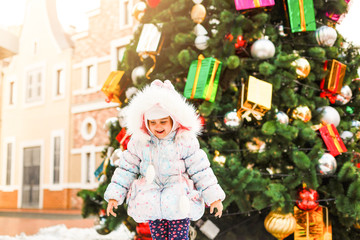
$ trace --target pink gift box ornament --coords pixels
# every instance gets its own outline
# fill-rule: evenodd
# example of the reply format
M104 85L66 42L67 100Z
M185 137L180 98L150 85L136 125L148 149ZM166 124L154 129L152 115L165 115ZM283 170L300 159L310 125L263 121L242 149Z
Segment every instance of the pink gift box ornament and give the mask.
M274 6L275 4L275 0L235 0L235 4L236 10L242 10L254 8L263 7Z

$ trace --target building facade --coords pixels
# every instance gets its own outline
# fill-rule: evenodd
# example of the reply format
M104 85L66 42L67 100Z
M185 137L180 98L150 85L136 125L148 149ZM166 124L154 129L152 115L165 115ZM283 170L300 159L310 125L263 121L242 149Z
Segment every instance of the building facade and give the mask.
M56 7L56 0L27 0L26 12L21 32L18 38L18 50L0 42L0 54L8 54L0 59L0 88L1 92L0 109L0 208L25 208L58 209L81 208L81 199L75 195L81 189L94 189L99 185L93 173L102 160L101 153L109 140L107 133L103 126L106 120L117 115L117 104L105 102L105 97L100 88L111 71L116 70L118 61L122 56L125 45L129 43L133 33L134 20L131 16L132 0L101 0L99 8L89 12L89 29L85 32L69 35L65 33L57 18Z
M107 120L117 116L118 103L107 103L105 100L106 96L101 89L110 72L117 69L118 61L121 61L125 47L130 41L133 35L134 21L131 15L131 11L133 3L133 0L102 0L99 9L96 9L89 13L89 32L81 33L73 36L74 48L74 52L72 58L72 100L71 115L72 113L71 149L70 158L72 163L78 164L68 171L72 178L71 181L79 183L78 189L90 189L97 188L98 183L94 175L95 170L101 163L103 159L102 152L109 141L107 130L103 128ZM78 169L82 169L80 175Z

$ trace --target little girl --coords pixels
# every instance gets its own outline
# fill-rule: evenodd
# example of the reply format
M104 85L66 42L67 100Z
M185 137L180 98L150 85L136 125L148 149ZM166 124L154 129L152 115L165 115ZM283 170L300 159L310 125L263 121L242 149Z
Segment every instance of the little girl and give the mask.
M188 239L188 235L190 220L195 221L201 218L204 213L205 204L210 205L210 214L216 209L215 217L221 217L223 208L222 202L225 197L225 193L219 185L204 151L200 149L197 137L201 129L200 122L193 106L186 102L185 98L175 90L171 82L167 80L163 83L159 80L155 80L136 95L132 99L128 106L126 119L127 129L131 137L126 150L121 154L118 166L104 195L105 200L108 201L107 213L116 216L112 209L122 204L125 198L128 205L128 214L137 222L149 222L150 229L153 239L173 240Z

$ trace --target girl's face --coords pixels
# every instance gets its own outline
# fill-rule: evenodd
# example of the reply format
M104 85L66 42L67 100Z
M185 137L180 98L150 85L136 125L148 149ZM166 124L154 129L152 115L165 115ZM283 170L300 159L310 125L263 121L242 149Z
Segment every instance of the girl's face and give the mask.
M150 130L157 138L162 139L166 137L171 131L173 124L173 122L170 116L167 116L169 117L158 119L152 120L148 120L148 125Z

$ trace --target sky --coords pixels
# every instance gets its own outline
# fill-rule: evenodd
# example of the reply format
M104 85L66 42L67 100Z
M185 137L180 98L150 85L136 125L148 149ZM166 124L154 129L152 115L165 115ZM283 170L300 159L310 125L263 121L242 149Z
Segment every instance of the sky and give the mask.
M75 26L78 31L86 30L88 26L88 22L86 13L91 10L98 7L100 3L100 0L56 0L57 12L59 20L65 30L70 25ZM20 25L23 23L25 10L26 0L0 0L0 27L5 27L13 25Z
M86 13L91 10L99 6L101 0L57 0L58 17L64 29L67 29L69 25L75 26L78 31L87 30L88 24ZM356 27L360 20L360 0L351 0L351 6L348 13L341 24L337 25L337 30L344 36L346 40L350 41L359 46L360 46L360 32ZM26 0L0 0L0 27L5 27L11 25L18 25L22 24L24 16Z

